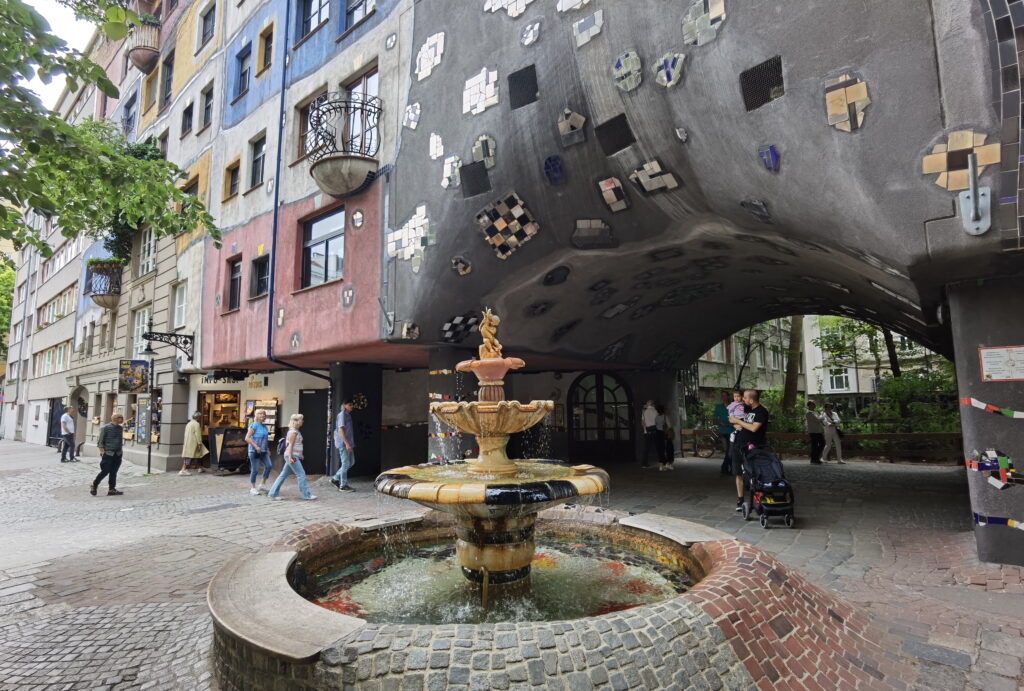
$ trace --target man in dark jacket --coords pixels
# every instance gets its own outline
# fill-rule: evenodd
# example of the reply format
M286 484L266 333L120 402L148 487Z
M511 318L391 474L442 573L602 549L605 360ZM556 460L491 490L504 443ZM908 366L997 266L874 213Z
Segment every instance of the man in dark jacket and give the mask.
M124 493L116 489L117 472L122 462L123 432L122 424L125 418L119 413L114 413L109 423L101 427L97 441L97 446L101 454L100 471L91 486L90 494L96 496L98 486L103 479L108 476L108 495L120 495Z

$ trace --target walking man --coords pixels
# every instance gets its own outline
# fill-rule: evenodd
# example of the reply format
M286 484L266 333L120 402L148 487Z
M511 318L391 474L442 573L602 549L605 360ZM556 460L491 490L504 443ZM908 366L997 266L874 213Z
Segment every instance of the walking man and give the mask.
M663 450L658 450L658 445L659 437L657 425L657 412L654 400L648 400L645 404L641 416L641 421L644 431L644 449L640 467L643 468L649 467L649 458L652 452L656 452L659 462L663 455Z
M123 415L119 413L114 413L109 423L101 427L97 441L97 446L101 454L100 472L96 477L90 488L90 494L96 497L98 486L104 477L108 477L108 495L120 495L124 493L116 489L117 472L122 462L123 430L122 425L124 421Z
M805 415L805 425L809 437L810 447L810 464L821 464L822 451L825 445L824 426L822 421L819 415L816 411L816 403L813 401L808 401L806 405L807 409Z
M354 488L350 487L347 482L347 473L354 463L354 448L355 444L353 420L351 414L354 402L350 399L346 399L339 413L334 438L335 446L338 452L339 464L338 470L331 480L340 492L355 492Z
M743 392L743 401L747 411L742 418L730 416L729 421L737 431L733 443L732 462L738 500L735 511L742 511L745 498L745 491L742 468L749 447L762 448L766 445L767 426L769 421L769 413L759 402L759 391L750 389Z
M61 462L76 462L79 460L75 458L75 427L74 408L70 406L66 406L60 420L62 437L63 441L61 452Z

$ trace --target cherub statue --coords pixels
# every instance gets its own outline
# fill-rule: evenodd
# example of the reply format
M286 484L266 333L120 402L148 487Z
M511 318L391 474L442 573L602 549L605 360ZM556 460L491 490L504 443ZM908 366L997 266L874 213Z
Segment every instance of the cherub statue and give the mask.
M489 307L483 313L483 319L478 328L483 340L483 344L478 349L479 359L502 358L502 346L496 337L497 328L500 323L500 318L491 312Z

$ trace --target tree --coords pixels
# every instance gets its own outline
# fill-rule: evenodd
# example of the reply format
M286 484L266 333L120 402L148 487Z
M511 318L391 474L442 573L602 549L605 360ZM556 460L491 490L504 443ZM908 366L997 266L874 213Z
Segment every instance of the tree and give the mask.
M185 176L182 170L167 161L135 158L110 123L70 124L45 107L25 83L38 75L44 83L63 77L72 92L91 83L109 97L118 98L118 90L100 67L50 33L46 20L20 0L0 2L0 238L10 238L18 248L31 243L47 256L52 252L36 229L26 223L22 211L30 208L45 216L58 217L62 234L71 237L83 232L99 239L118 220L135 228L146 224L159 236L202 227L216 240L220 237L211 217L196 197L184 193L176 184ZM107 39L122 40L131 26L142 22L138 15L109 0L63 0L80 16L99 24Z
M824 356L823 364L827 366L846 366L852 363L856 365L862 352L866 349L872 358L876 380L881 379L882 359L879 340L883 341L886 349L888 365L893 377L899 378L902 373L898 353L892 333L889 329L861 321L842 317L820 317L821 335L812 342L823 351Z
M6 361L8 345L7 339L10 327L15 281L15 270L5 262L0 264L0 360Z
M785 385L781 402L781 408L791 410L795 408L797 401L797 392L799 381L799 371L802 358L803 324L803 315L796 315L791 318L789 340L789 345L787 353Z

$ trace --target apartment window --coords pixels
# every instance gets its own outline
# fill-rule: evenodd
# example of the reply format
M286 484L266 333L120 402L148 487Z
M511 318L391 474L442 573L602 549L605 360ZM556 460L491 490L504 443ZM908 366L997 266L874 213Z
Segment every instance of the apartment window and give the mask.
M224 199L228 199L234 196L238 193L240 172L240 164L237 160L229 166L225 171Z
M719 342L709 352L709 359L714 362L724 363L726 361L725 354L726 356L725 342Z
M301 158L314 150L316 142L315 135L310 126L310 115L320 105L326 101L327 97L326 87L321 92L313 96L309 102L299 110L298 157Z
M779 370L783 368L781 363L782 357L781 349L775 346L772 346L770 351L771 359L771 365L772 369Z
M228 311L238 310L240 306L242 265L241 259L236 259L228 262L229 266L228 305Z
M192 131L193 125L193 104L189 103L184 109L182 113L181 124L181 135L183 136Z
M140 277L156 269L156 239L152 229L147 227L139 233L138 274Z
M265 134L250 143L251 162L249 187L252 188L262 183L264 179L264 170L266 142Z
M186 322L187 290L187 283L183 282L178 284L174 287L173 304L173 328L180 328L185 326Z
M307 35L323 23L329 19L329 14L330 4L329 0L300 0L300 26L299 39Z
M345 119L345 141L349 143L346 147L351 153L372 156L376 151L379 134L376 126L364 108L354 107L350 111ZM349 101L356 104L368 102L378 96L378 89L379 83L378 74L375 70L364 75L354 82L345 87Z
M849 390L849 376L847 368L831 368L829 371L829 382L830 390L835 391L845 391Z
M181 191L186 195L191 196L198 199L199 193L199 179L195 178L184 187ZM184 210L184 204L181 209Z
M158 138L158 147L160 151L162 156L166 159L168 150L168 138L169 134L168 131L164 131Z
M52 374L54 371L54 358L55 352L52 348L45 351L43 354L42 375L44 376Z
M135 130L136 118L136 95L133 94L127 101L124 107L122 118L122 128L126 136L133 132Z
M375 8L376 0L349 0L346 15L346 20L345 29L353 28L352 27L372 12Z
M67 344L62 344L56 347L56 372L61 372L67 369Z
M260 33L258 48L258 65L261 72L267 69L271 66L273 57L273 42L274 32L273 23Z
M335 211L308 222L304 226L302 274L302 287L314 286L342 277L344 250L345 211L343 207Z
M146 342L142 337L144 333L148 332L150 317L150 308L146 307L135 311L133 318L133 355L137 358L141 358L142 353L146 347Z
M213 36L215 27L216 9L216 5L214 2L201 16L201 28L200 47L204 46Z
M244 94L249 89L249 80L251 68L251 43L248 43L236 57L237 75L236 89L235 92L236 98Z
M164 60L161 73L161 92L160 107L162 108L169 104L172 96L174 60L174 55L172 51Z
M155 104L157 92L157 83L158 73L155 71L146 77L143 82L143 109L147 110Z
M250 277L250 298L260 297L267 294L269 289L269 255L265 255L256 258L252 261Z
M213 83L211 82L202 92L201 98L202 104L202 127L204 129L212 124L213 118L214 100Z

